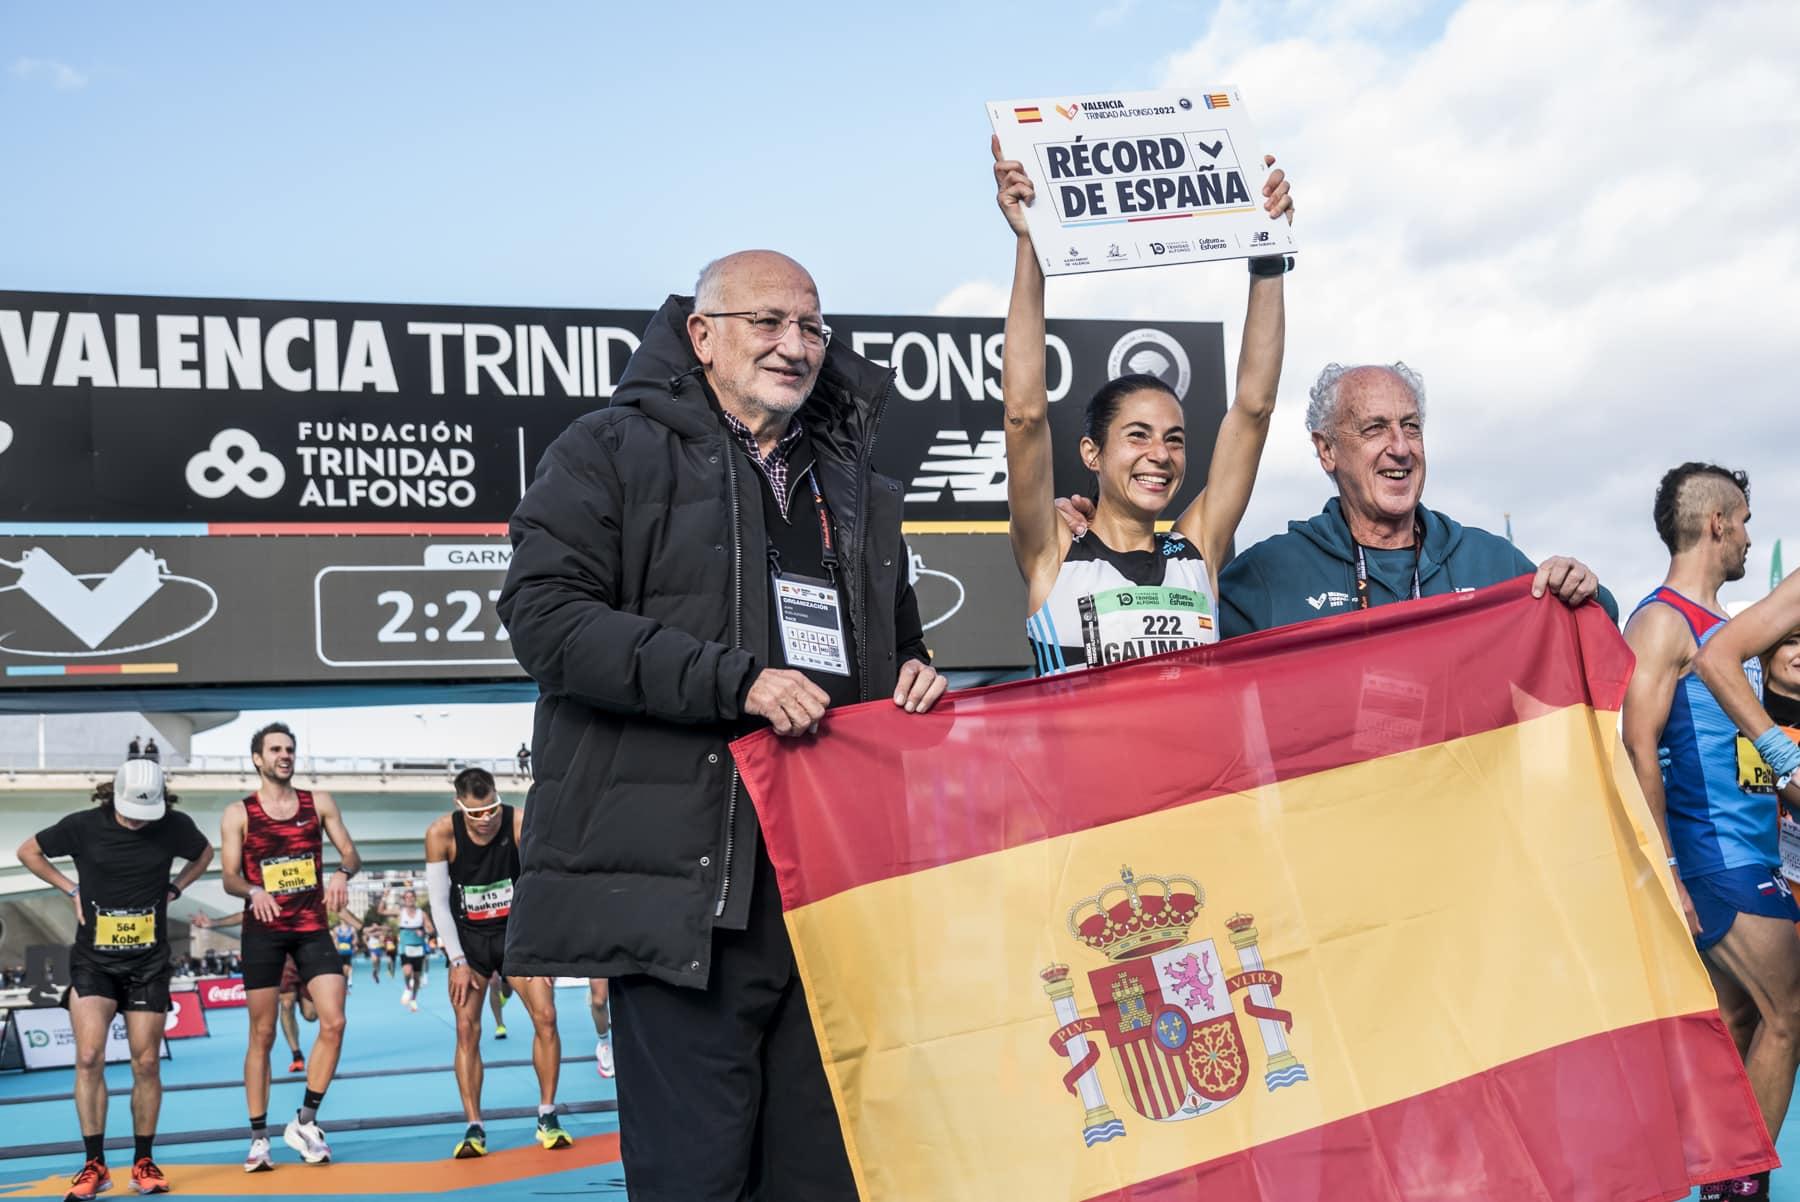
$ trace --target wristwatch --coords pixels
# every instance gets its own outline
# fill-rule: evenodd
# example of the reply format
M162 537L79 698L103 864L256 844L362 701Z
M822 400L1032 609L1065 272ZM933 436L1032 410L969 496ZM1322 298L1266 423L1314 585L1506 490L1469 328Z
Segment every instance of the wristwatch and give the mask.
M1279 276L1295 268L1294 256L1277 254L1250 258L1247 260L1249 273L1253 276Z
M169 881L167 887L170 896L168 900L172 901L177 900L182 896L182 889L173 881Z

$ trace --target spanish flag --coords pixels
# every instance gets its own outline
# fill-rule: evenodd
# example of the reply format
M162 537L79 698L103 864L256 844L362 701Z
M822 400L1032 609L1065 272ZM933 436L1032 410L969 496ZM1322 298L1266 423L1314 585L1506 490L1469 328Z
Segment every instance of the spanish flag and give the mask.
M1584 1202L1682 1199L1692 1184L1768 1169L1778 1162L1675 901L1663 856L1615 731L1632 657L1601 609L1532 599L1525 582L1382 608L1086 673L951 695L929 716L904 715L885 701L829 714L815 740L751 736L734 747L779 876L783 907L859 1188L865 1202L1233 1198L1277 1202Z

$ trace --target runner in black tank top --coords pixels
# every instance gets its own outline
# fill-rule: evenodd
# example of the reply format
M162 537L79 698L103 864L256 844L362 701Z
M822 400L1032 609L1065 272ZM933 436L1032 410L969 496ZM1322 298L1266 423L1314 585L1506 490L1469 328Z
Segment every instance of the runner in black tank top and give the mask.
M518 874L522 812L502 803L490 772L470 767L455 778L455 809L433 821L426 833L427 882L432 914L450 961L449 996L456 1014L455 1071L469 1127L452 1152L455 1159L485 1156L486 1136L480 1108L483 1074L479 1046L484 993L504 977L504 948L515 880ZM533 1059L540 1090L536 1139L547 1149L568 1148L574 1141L555 1119L555 1100L561 1057L552 979L545 977L510 977L511 989L523 999L534 1026Z
M270 1053L275 1037L279 988L284 964L291 958L318 1013L318 1029L302 1105L284 1130L284 1141L311 1164L327 1162L331 1155L315 1116L335 1072L343 1043L345 985L327 914L344 909L349 878L360 868L360 857L330 794L293 789L296 743L289 728L276 722L258 731L251 740L252 759L261 779L256 793L227 807L222 824L222 881L228 893L245 899L242 957L250 1023L244 1077L252 1135L244 1170L262 1172L273 1167L266 1124L270 1076ZM328 836L341 858L341 866L325 874L321 847Z
M1047 389L1043 269L1024 215L1035 189L1019 161L1002 159L997 136L993 143L998 203L1016 237L1014 280L1006 323L1003 374L1010 542L1028 593L1028 632L1039 674L1069 672L1216 641L1215 581L1251 495L1274 407L1284 351L1284 274L1293 262L1278 249L1292 244L1279 218L1293 216L1283 171L1270 171L1261 191L1270 255L1249 260L1251 280L1235 394L1209 449L1204 426L1191 430L1209 465L1203 486L1168 525L1162 525L1185 480L1189 432L1182 406L1189 375L1182 346L1153 328L1121 338L1105 385L1088 401L1080 457L1099 485L1083 545L1055 507L1057 484Z

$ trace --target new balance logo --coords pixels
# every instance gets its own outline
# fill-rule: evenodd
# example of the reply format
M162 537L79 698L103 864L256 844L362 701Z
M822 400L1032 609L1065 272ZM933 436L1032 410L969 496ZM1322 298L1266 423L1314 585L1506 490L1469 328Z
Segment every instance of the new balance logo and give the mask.
M995 430L981 432L978 441L962 430L940 430L910 484L904 499L909 502L935 502L945 500L944 491L949 490L951 500L960 503L1005 501L1007 476L1003 432Z

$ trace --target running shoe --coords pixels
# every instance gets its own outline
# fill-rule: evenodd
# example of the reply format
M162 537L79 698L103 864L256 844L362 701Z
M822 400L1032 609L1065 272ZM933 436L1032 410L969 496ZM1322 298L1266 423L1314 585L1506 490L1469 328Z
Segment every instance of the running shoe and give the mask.
M244 1163L245 1172L271 1171L275 1167L272 1162L270 1141L265 1137L255 1137L251 1141L249 1150Z
M416 1000L409 999L407 1003L410 1011L416 1013L420 1009Z
M536 1131L536 1139L547 1150L565 1149L573 1145L572 1137L560 1126L555 1115L539 1115Z
M133 1191L141 1195L169 1192L170 1186L164 1174L150 1157L146 1156L137 1160L133 1165L130 1184Z
M463 1137L454 1150L453 1157L457 1159L479 1158L486 1155L485 1132L483 1126L477 1123L469 1125Z
M294 1073L303 1072L305 1068L304 1056L301 1052L295 1051L292 1056L289 1068L289 1073Z
M604 1079L612 1079L615 1075L615 1069L613 1049L610 1037L601 1037L596 1043L596 1066L598 1074Z
M497 1020L495 1028L495 1038L498 1040L503 1040L507 1038L507 1029L504 1023Z
M301 1154L307 1164L321 1164L330 1162L330 1150L318 1123L302 1123L297 1116L286 1125L283 1142Z
M85 1202L95 1198L97 1194L109 1190L112 1184L108 1167L100 1159L89 1160L72 1179L69 1189L65 1196L65 1202Z

